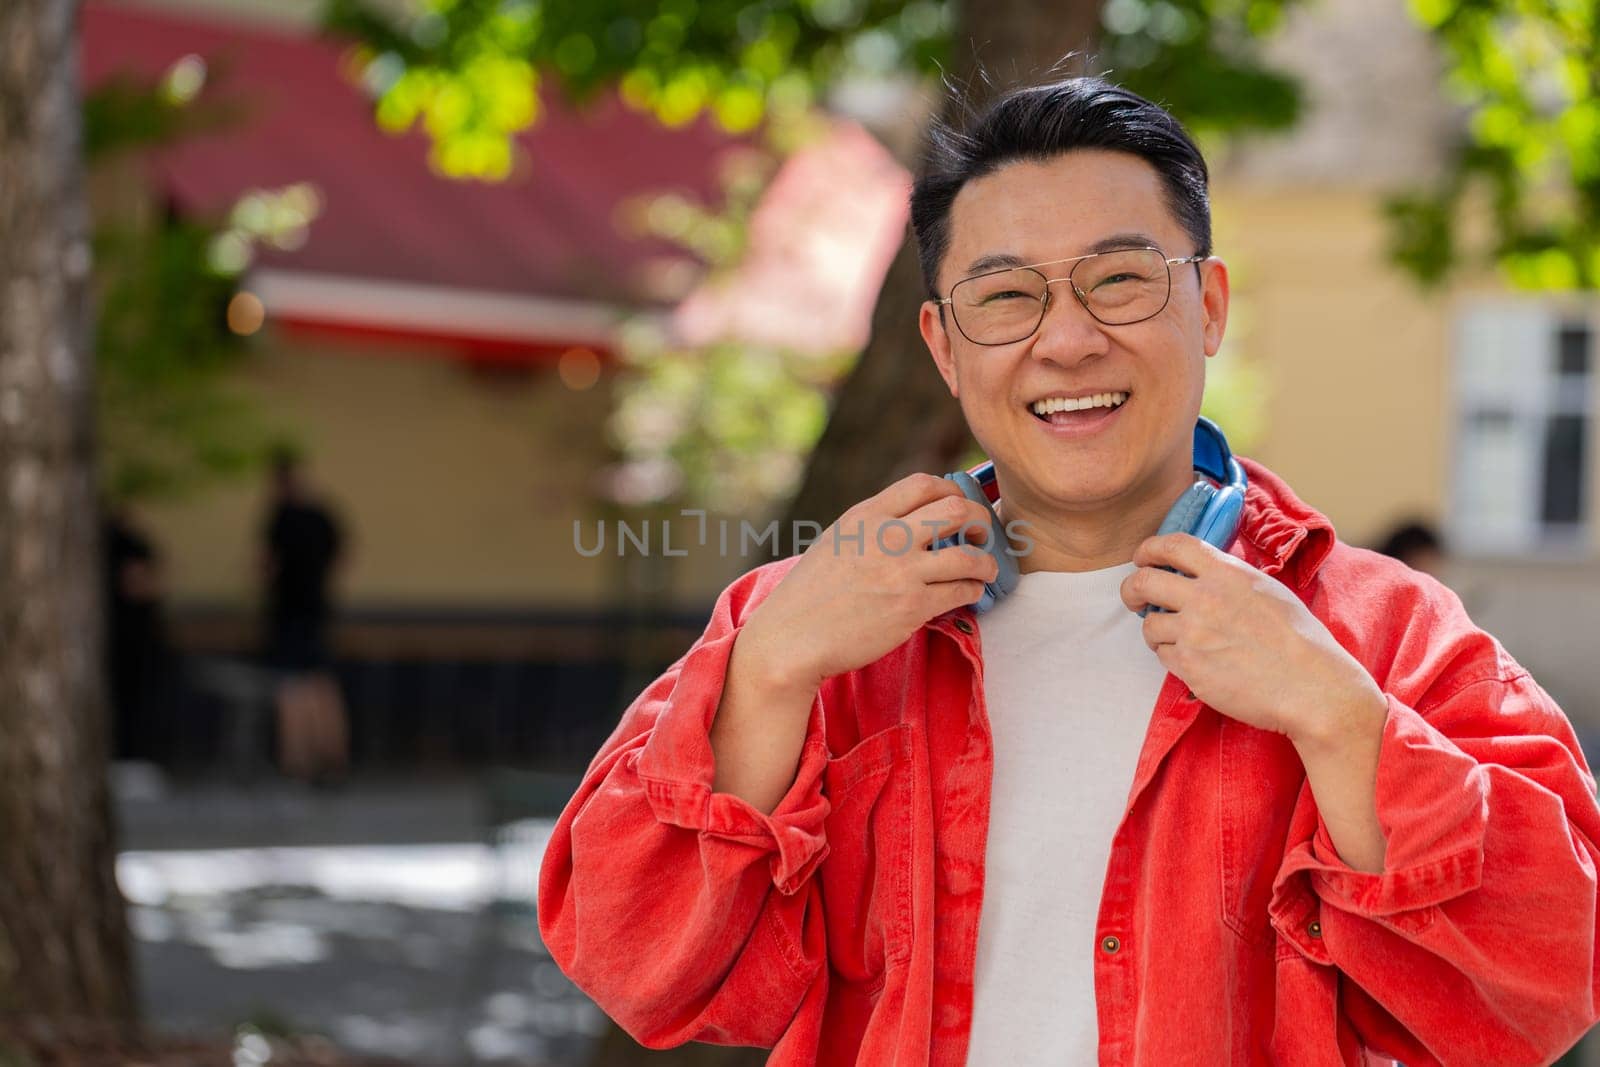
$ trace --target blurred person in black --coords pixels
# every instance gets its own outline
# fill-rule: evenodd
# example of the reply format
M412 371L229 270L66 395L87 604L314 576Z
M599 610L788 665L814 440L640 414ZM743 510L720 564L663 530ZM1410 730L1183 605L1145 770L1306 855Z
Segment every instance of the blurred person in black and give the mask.
M342 555L343 535L336 517L306 487L299 457L282 449L273 458L270 510L263 531L262 571L265 588L265 663L279 675L276 697L279 766L287 776L324 785L342 781L348 766L348 732L344 706L332 669L327 633L332 613L331 576Z
M106 505L103 529L107 665L112 727L112 758L119 760L160 760L170 757L166 709L170 660L162 608L163 584L160 557L153 543L124 504L113 503Z

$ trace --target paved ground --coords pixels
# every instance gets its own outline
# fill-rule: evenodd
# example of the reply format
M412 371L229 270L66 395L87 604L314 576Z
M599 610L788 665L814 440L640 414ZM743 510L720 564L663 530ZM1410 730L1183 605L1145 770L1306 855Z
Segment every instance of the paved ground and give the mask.
M146 1020L164 1030L216 1039L247 1023L263 1030L323 1034L354 1054L391 1057L418 1065L514 1063L535 1067L584 1064L606 1022L598 1009L561 974L540 945L531 905L533 883L552 820L534 819L517 825L510 844L488 845L483 787L466 778L366 781L337 792L312 791L280 783L171 787L135 768L121 767L116 776L122 852L117 874L130 904ZM1600 1064L1587 1048L1572 1062Z
M146 1019L166 1031L214 1036L244 1025L324 1034L352 1052L398 1057L418 1064L515 1063L540 1065L581 1064L603 1026L604 1017L561 973L540 946L531 906L532 880L551 821L520 823L514 844L498 848L486 844L478 786L467 780L361 783L337 792L314 792L274 782L243 789L219 785L172 787L134 769L119 768L118 809L124 847L117 870L130 905Z

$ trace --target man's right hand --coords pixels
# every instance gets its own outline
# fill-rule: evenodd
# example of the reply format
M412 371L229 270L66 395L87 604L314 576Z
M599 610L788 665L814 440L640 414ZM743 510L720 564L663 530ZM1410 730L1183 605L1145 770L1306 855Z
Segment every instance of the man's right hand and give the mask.
M990 515L981 504L967 499L953 481L920 472L897 481L879 493L851 507L805 551L800 560L747 619L738 642L742 653L768 681L798 692L814 692L823 679L869 664L894 649L930 618L980 599L984 583L997 578L998 562L980 546L991 538ZM926 551L935 540L960 533L969 544Z

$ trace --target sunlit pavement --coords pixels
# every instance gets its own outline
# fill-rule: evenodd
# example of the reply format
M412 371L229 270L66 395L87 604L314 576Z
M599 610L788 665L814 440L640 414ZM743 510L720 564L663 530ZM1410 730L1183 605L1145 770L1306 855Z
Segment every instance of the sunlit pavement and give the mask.
M326 1035L351 1052L394 1057L418 1064L495 1063L580 1064L606 1020L549 959L538 939L532 904L534 874L551 824L547 819L520 824L515 845L490 847L478 817L477 790L469 781L356 786L334 793L312 792L281 784L168 788L157 778L119 767L118 808L125 850L118 858L118 878L129 903L146 1021L162 1031L218 1036L243 1023Z
M552 821L521 823L515 845L489 846L478 787L471 780L366 782L338 792L320 792L278 783L172 788L135 768L122 767L116 776L122 852L117 868L135 934L145 1019L157 1029L218 1038L243 1023L326 1035L348 1051L430 1065L515 1062L531 1067L584 1064L606 1020L561 973L540 945L532 908L533 883ZM1586 1047L1562 1065L1600 1064Z

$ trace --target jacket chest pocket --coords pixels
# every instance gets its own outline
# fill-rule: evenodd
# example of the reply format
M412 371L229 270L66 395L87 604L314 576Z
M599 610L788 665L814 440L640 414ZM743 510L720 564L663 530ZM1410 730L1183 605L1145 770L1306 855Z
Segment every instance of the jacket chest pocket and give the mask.
M1223 716L1220 735L1218 796L1222 915L1224 922L1249 944L1265 943L1271 931L1268 911L1274 878L1280 865L1295 801L1304 780L1303 768L1291 742L1282 735L1251 727Z
M873 986L881 982L889 963L904 962L910 951L912 831L912 724L900 723L868 736L845 753L827 762L823 787L831 806L825 822L829 854L818 870L827 934L829 964L844 980Z

